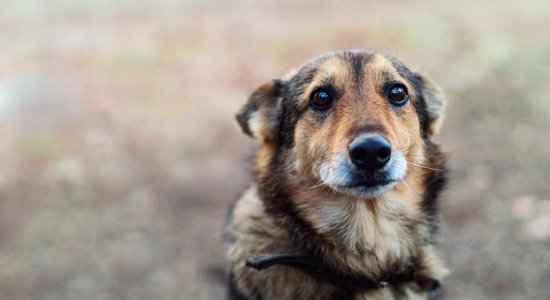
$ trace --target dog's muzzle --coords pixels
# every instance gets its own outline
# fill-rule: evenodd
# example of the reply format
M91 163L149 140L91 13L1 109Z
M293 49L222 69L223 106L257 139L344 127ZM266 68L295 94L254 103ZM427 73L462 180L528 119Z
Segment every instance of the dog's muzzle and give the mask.
M404 156L400 151L393 149L389 141L379 134L361 134L353 139L344 150L339 152L328 160L322 163L319 172L319 177L323 183L336 190L362 197L379 195L389 190L405 177L407 168L406 160Z

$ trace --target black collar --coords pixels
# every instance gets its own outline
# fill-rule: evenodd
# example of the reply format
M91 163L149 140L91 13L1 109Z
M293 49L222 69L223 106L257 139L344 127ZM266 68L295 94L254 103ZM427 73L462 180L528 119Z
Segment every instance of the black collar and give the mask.
M363 291L381 288L389 284L400 284L410 281L415 281L427 290L434 290L440 286L437 280L429 278L420 278L416 277L412 268L408 270L398 273L389 275L382 279L377 281L358 275L352 276L344 274L323 263L321 259L307 255L295 254L261 254L259 255L249 256L246 260L246 265L260 271L275 265L282 265L296 268L342 289L350 289L356 291Z

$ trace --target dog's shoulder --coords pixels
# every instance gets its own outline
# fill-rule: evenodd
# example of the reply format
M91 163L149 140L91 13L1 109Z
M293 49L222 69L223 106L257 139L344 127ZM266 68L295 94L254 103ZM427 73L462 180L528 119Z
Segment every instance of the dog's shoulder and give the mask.
M252 184L234 204L231 209L228 216L228 224L226 234L226 241L230 250L229 255L232 256L238 255L241 260L244 256L259 253L287 250L291 247L288 238L288 233L277 226L273 217L266 213L265 207L263 202L259 195L256 184ZM232 260L238 257L229 257ZM275 244L274 241L280 241Z
M309 299L317 294L322 299L343 299L342 291L317 279L312 277L297 269L284 266L276 266L260 271L245 265L246 258L255 255L267 253L292 253L299 250L292 244L288 232L276 224L275 217L266 212L263 201L259 195L256 185L251 185L234 204L229 214L229 219L226 234L227 258L231 263L230 270L229 299Z

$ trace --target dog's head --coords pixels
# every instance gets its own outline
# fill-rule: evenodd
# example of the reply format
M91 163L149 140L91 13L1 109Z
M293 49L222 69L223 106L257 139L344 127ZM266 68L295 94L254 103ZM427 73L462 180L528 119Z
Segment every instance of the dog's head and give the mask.
M282 78L264 83L255 90L237 116L237 120L245 133L260 140L264 149L269 149L266 160L272 159L278 153L285 153L286 169L301 180L325 186L337 192L363 197L377 196L389 190L406 178L409 166L423 166L426 162L426 146L437 133L443 115L444 97L438 88L425 76L411 71L396 59L372 50L360 50L329 53L314 59L299 69Z

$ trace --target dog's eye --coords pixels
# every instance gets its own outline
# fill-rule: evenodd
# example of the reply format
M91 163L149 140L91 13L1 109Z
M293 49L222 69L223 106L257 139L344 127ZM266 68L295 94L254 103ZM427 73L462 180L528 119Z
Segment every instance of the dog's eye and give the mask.
M396 106L400 106L405 104L409 98L406 87L404 85L400 84L394 84L388 89L387 96L391 103Z
M310 99L310 105L314 108L318 110L325 110L329 108L332 104L332 97L328 91L324 89L317 89L311 94Z

